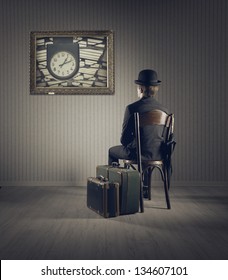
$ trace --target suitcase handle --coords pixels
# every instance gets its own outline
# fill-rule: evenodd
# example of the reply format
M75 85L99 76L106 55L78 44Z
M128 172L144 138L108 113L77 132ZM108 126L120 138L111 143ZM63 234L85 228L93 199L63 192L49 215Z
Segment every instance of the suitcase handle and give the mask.
M102 181L105 182L109 181L108 180L108 178L103 177L105 176L99 175L97 178Z
M112 162L112 167L117 167L121 165L117 162Z

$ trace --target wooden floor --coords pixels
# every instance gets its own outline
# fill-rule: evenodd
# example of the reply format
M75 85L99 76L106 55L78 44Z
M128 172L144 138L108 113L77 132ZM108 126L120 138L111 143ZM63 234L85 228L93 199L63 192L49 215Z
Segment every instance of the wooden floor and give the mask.
M172 206L171 210L166 210L163 189L156 187L153 192L153 201L145 201L145 213L140 213L109 219L105 219L86 207L86 187L1 187L0 192L0 259L82 259L179 259L228 259L228 187L215 187L178 187L172 189L170 193Z

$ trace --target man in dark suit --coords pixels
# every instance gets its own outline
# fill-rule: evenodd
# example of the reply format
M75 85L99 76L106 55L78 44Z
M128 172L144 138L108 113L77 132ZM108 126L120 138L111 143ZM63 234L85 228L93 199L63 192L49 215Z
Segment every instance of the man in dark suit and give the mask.
M157 109L164 111L168 114L168 110L155 99L155 96L158 92L161 81L158 80L156 71L148 69L140 71L138 78L135 82L138 86L137 85L137 89L139 100L127 106L125 111L122 129L122 133L120 141L122 145L114 146L109 149L109 166L113 162L117 162L121 159L130 159L128 160L136 159L135 127L134 120L134 113L137 112L142 113L150 111ZM143 133L141 141L142 153L142 158L153 160L159 160L162 158L161 147L163 140L162 133L164 129L160 126L156 125L149 128Z

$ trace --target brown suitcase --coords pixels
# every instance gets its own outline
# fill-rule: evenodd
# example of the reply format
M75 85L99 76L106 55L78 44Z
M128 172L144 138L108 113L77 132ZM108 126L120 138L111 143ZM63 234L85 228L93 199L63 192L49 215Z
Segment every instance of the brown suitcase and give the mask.
M94 211L100 215L106 218L119 216L119 184L117 183L111 183L105 179L103 178L99 178L89 177L87 180L87 207Z

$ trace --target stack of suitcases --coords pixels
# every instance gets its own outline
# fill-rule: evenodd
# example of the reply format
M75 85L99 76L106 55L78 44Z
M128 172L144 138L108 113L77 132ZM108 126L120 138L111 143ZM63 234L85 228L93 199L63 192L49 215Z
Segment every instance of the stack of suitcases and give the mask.
M137 170L129 169L121 167L115 165L111 166L107 165L99 165L96 169L96 177L89 177L87 180L87 206L99 214L106 218L111 217L115 217L121 215L131 214L135 213L139 211L140 183L140 175Z

